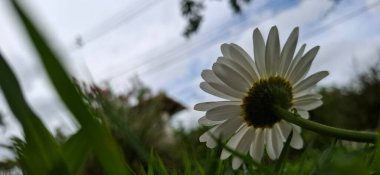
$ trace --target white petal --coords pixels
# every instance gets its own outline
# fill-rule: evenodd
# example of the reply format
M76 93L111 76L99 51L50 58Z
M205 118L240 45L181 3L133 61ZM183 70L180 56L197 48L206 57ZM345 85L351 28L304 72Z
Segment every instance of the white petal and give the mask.
M280 127L283 134L286 139L289 135L292 129L292 126L288 123L282 120L282 122L281 120L278 126Z
M309 76L309 77L301 81L297 84L295 85L294 92L299 92L304 90L315 85L321 80L330 74L326 71L321 71L319 72L318 72Z
M217 145L217 141L212 138L211 138L206 142L206 146L209 148L215 148Z
M235 171L236 170L242 165L243 161L239 158L235 156L234 158L233 156L232 167Z
M231 149L234 150L236 150L237 145L239 144L242 138L248 130L249 128L245 126L242 128L233 136L231 138L227 143L226 146ZM231 156L231 152L225 149L223 149L221 155L221 159L223 160Z
M302 129L301 127L295 124L291 124L293 130L294 130L299 133L301 133Z
M214 139L221 139L223 140L228 138L232 136L242 124L242 120L236 119L231 119L217 126L215 126L208 131L199 137L200 142L206 142L206 146L210 148L213 148L217 146L217 141Z
M297 112L302 118L309 119L310 116L308 111L297 110Z
M234 117L238 117L240 115L241 111L241 110L240 106L221 106L214 108L206 112L206 118L210 120L217 121L219 121L229 119Z
M307 94L302 96L296 97L293 99L293 102L309 100L318 100L322 98L322 96L318 94Z
M200 142L205 142L211 138L210 133L211 133L219 126L216 126L212 128L207 131L200 136L199 139Z
M210 148L215 148L217 145L217 140L214 139L225 139L231 137L237 130L242 124L242 119L240 118L236 118L234 119L228 120L225 122L219 125L212 128L207 132L202 135L199 139L200 139L200 142L206 142L206 146Z
M279 74L283 76L285 75L289 67L295 51L296 47L298 41L299 29L297 26L296 28L294 28L285 44L281 53L281 59L280 70Z
M241 92L239 92L224 84L215 83L209 82L210 83L204 82L201 83L201 89L202 87L202 83L206 83L207 84L215 90L213 91L216 91L226 95L228 97L232 97L231 101L240 101L240 100L245 94Z
M249 82L246 80L237 72L230 67L224 64L218 63L214 63L212 69L218 78L224 82L227 85L237 91L240 92L244 93L248 91L250 87L250 82Z
M296 149L301 149L303 146L303 140L299 132L296 132L298 131L293 130L293 134L292 139L290 143L290 147L291 146Z
M279 158L280 155L283 148L283 140L281 134L277 128L273 128L272 131L272 144L273 144L272 146L274 150L276 157L276 159Z
M314 101L298 102L293 105L293 107L297 109L298 110L308 111L317 108L323 104L324 103L320 100L316 100Z
M213 133L218 126L216 126L212 128L200 136L199 141L202 142L206 142L206 146L209 148L215 148L217 146L217 142L211 135L212 133L213 135Z
M207 82L217 83L224 84L215 74L212 70L206 69L207 70L203 70L201 74L201 77Z
M221 45L221 51L223 56L226 57L231 58L230 48L229 44L225 43Z
M257 70L257 68L253 60L246 51L239 46L235 44L231 43L230 46L231 53L232 57L230 58L235 59L237 59L239 64L252 75L255 79L256 80L258 79ZM237 57L239 58L234 58Z
M269 33L266 46L265 65L266 70L268 75L275 75L278 69L279 61L280 51L280 47L278 30L276 26L272 27Z
M200 87L202 90L208 93L218 97L230 100L237 101L241 99L234 97L233 97L223 92L221 92L212 87L206 82L201 82Z
M258 28L256 28L253 33L253 40L254 52L254 56L256 63L257 68L261 78L267 76L265 65L265 43L262 35Z
M239 64L235 62L230 59L228 59L224 57L219 57L216 61L226 65L230 66L230 67L241 75L246 81L250 83L250 86L252 86L254 80L257 80L257 77L255 78L244 68Z
M311 104L317 105L315 103L319 104L316 106L319 107L319 105L323 104L321 103L322 101L318 99L304 99L306 100L302 100L294 101L293 104L294 104L293 107L298 108L300 108L302 106L308 106ZM315 106L313 109L316 108Z
M319 48L319 46L316 46L306 53L296 65L295 65L293 70L289 78L290 83L294 84L296 83L307 74L315 57L318 52Z
M194 106L194 110L201 111L206 111L216 107L222 106L226 106L235 105L239 106L242 103L239 101L217 101L213 102L207 102L199 103Z
M276 159L276 155L273 145L274 147L274 139L276 138L272 138L272 130L267 128L265 128L264 131L266 131L266 136L265 136L267 140L266 144L266 148L268 155L270 159L274 160Z
M280 123L276 123L273 128L274 129L275 129L279 136L279 137L283 142L286 141L286 135L283 133L280 125L282 125Z
M308 88L307 88L304 90L297 92L292 92L294 93L293 98L296 98L304 96L312 93L312 90L315 89L316 85L315 85L313 86L312 86Z
M198 118L198 123L203 126L212 126L217 125L223 123L223 121L213 121L208 119L204 116L202 117L199 119Z
M250 127L249 126L249 130L246 133L242 138L240 142L236 148L236 151L244 155L248 152L249 149L251 144L254 137L254 133L252 129L254 128ZM240 167L242 163L242 162L239 157L234 156L232 164L234 170Z
M290 65L286 72L285 78L288 79L289 79L289 78L291 74L294 69L294 68L298 63L299 61L302 57L306 47L306 44L303 44L297 53L293 60L292 60Z
M236 151L242 154L246 154L247 153L254 138L254 132L252 127L248 127L248 130L242 138L241 141L236 148Z
M218 138L223 139L223 140L226 139L230 138L233 134L237 132L238 129L242 126L243 122L243 121L242 117L235 117L237 118L232 118L228 120L221 124L216 128L214 133L216 134Z
M212 89L214 89L226 95L228 96L226 97L231 97L240 98L243 94L239 92L238 92L227 85L218 78L212 70L203 70L201 75L204 80L211 86L212 86ZM223 96L222 98L224 98Z
M263 130L260 128L258 128L254 130L255 134L255 135L253 143L251 145L250 150L250 154L253 159L258 162L260 162L262 158L264 152L265 146L264 148L265 143L264 138L265 136Z

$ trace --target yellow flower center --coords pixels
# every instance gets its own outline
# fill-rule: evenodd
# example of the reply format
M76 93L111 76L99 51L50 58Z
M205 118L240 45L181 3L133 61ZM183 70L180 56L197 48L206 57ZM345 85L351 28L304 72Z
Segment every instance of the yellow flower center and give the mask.
M281 117L277 116L273 109L276 106L280 107L284 109L289 109L292 105L292 99L293 97L291 84L286 80L284 78L275 76L275 77L264 78L259 80L255 82L249 91L247 95L243 100L241 106L242 111L242 115L247 124L251 126L258 127L272 127L273 125L281 120Z

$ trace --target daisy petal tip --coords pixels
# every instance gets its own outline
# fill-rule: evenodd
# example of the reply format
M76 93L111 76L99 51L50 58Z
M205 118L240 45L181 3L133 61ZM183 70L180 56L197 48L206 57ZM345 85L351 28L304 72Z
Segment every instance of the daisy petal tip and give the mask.
M204 117L202 117L198 119L198 124L201 125L206 121L204 120L208 120Z
M292 30L291 35L295 35L293 36L298 38L299 34L299 27L296 27Z
M229 151L225 150L223 150L220 157L221 160L224 160L230 157L231 155L231 153Z
M315 50L315 52L318 52L320 48L320 46L316 46L314 47L310 50Z
M229 44L227 43L223 43L222 45L221 43L220 49L222 53L223 56L228 56L229 54Z
M239 169L241 166L243 162L240 158L234 157L233 161L232 162L232 168L235 170Z
M198 142L202 142L200 143L205 142L207 141L207 136L204 134L200 136L198 140L200 141Z
M320 71L320 76L322 77L321 80L328 76L329 74L329 72L327 71Z
M303 148L304 143L302 138L300 134L301 133L296 132L298 131L293 130L293 135L292 139L290 143L290 146L294 148L295 149L299 150Z
M223 43L222 45L221 43L221 48L228 47L229 44L227 43Z
M215 141L207 141L206 144L207 147L210 148L215 148L217 145Z
M197 104L195 104L193 108L193 110L200 111L199 108L199 103Z
M262 35L259 29L257 28L255 28L253 32L253 38L255 38L261 36L262 38Z
M273 32L277 32L278 34L278 29L276 25L272 26L270 30L272 31L273 29Z

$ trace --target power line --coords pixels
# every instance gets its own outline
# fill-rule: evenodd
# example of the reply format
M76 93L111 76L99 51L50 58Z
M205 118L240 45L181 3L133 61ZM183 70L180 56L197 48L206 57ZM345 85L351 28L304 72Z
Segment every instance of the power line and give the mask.
M75 40L75 44L71 49L75 50L73 51L78 51L78 50L83 48L84 44L86 44L90 42L93 42L111 32L124 24L133 18L137 16L143 12L148 10L156 5L160 2L163 2L163 0L146 0L148 1L144 1L141 3L140 1L134 5L130 6L131 5L125 6L124 9L115 14L111 17L97 25L97 26L86 32L80 36ZM82 59L82 64L85 71L88 75L91 80L92 82L93 80L92 74L86 62L85 58Z
M163 53L151 56L143 62L130 68L126 68L125 71L121 72L118 74L105 79L112 80L121 76L129 73L133 73L132 70L136 70L148 64L153 64L151 62L159 59L151 60L157 58L165 58L165 60L160 62L154 66L151 67L139 74L144 74L155 71L158 69L163 70L161 69L167 67L172 64L176 64L185 60L186 59L181 59L175 62L173 61L181 55L197 48L201 48L217 40L222 36L232 32L232 30L226 30L225 28L229 24L222 24L218 26L217 25L216 30L211 30L202 35L207 37L199 37L194 41L193 39L192 43L185 43L169 50ZM235 25L246 25L247 20L244 20ZM276 1L274 5L278 5L283 3L285 1ZM261 23L265 21L270 19L270 17L260 22Z
M380 1L377 1L367 5L363 5L363 6L347 14L337 18L317 28L304 34L305 41L322 33L323 33L332 28L335 26L339 25L353 19L354 18L362 14L368 10L376 7L380 5Z
M180 55L180 53L184 53L192 48L197 46L196 44L202 43L202 42L210 40L212 38L216 38L215 34L216 33L217 35L218 31L214 33L211 33L207 38L203 37L199 37L196 39L189 42L184 43L171 48L168 50L164 52L156 54L153 54L147 57L148 58L143 60L145 61L139 63L136 65L131 66L127 68L123 71L115 75L112 75L106 79L111 81L121 76L129 73L133 73L132 71L143 67L148 64L151 64L157 62L161 59L163 58L167 60L176 56ZM152 53L156 53L157 52L150 52L146 52L150 54ZM172 42L168 42L166 43L170 43Z
M134 7L128 6L122 10L118 13L114 15L110 18L104 21L97 26L92 29L81 36L77 38L76 43L77 45L82 46L87 43L92 42L102 37L116 29L124 24L128 21L137 16L143 12L148 10L156 5L160 2L163 2L163 0L148 0L146 1L139 1Z

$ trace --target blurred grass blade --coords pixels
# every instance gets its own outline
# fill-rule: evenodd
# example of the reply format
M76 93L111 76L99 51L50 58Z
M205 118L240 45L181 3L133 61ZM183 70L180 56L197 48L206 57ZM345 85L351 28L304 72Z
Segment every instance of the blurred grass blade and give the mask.
M197 173L200 175L206 175L204 168L198 161L192 160L195 161L195 165L197 170ZM217 171L214 172L217 174L222 174L221 170L220 172L220 167L219 165Z
M62 149L63 155L71 172L76 173L78 173L80 168L85 161L89 152L90 152L90 145L84 140L86 140L86 136L83 130L79 130L78 132L73 135L62 145Z
M371 166L371 168L374 172L375 171L376 174L380 174L380 119L379 121L378 127L377 131L378 129L378 134L376 146L375 156Z
M20 162L23 169L27 174L37 175L44 174L68 174L68 170L62 156L59 148L53 137L36 115L28 105L22 94L21 88L15 76L10 67L0 53L0 85L9 106L11 110L20 123L24 132L26 144L23 148Z
M158 174L163 175L169 175L169 173L163 162L159 156L158 155L154 156L156 157L159 169L160 170Z
M314 167L310 172L309 174L318 174L319 170L323 168L327 165L331 163L330 162L332 158L334 150L336 145L337 139L335 139L335 141L325 150L323 152L321 156L318 161Z
M88 108L82 99L65 70L60 63L57 55L50 48L45 40L15 0L12 0L13 4L20 18L23 25L24 25L29 36L36 49L40 59L52 83L61 99L80 124L86 136L86 140L92 147L96 156L107 174L129 174L129 172L120 148L119 148L109 132L107 127L92 116Z
M152 151L149 158L148 166L148 175L153 174L165 175L169 175L169 173L167 169L160 158L159 157L159 156ZM171 172L170 174L172 174Z
M290 143L292 138L293 132L294 131L291 131L285 143L279 158L275 166L275 170L276 174L282 174L282 171L285 164L285 160L287 156L289 148L290 148Z

